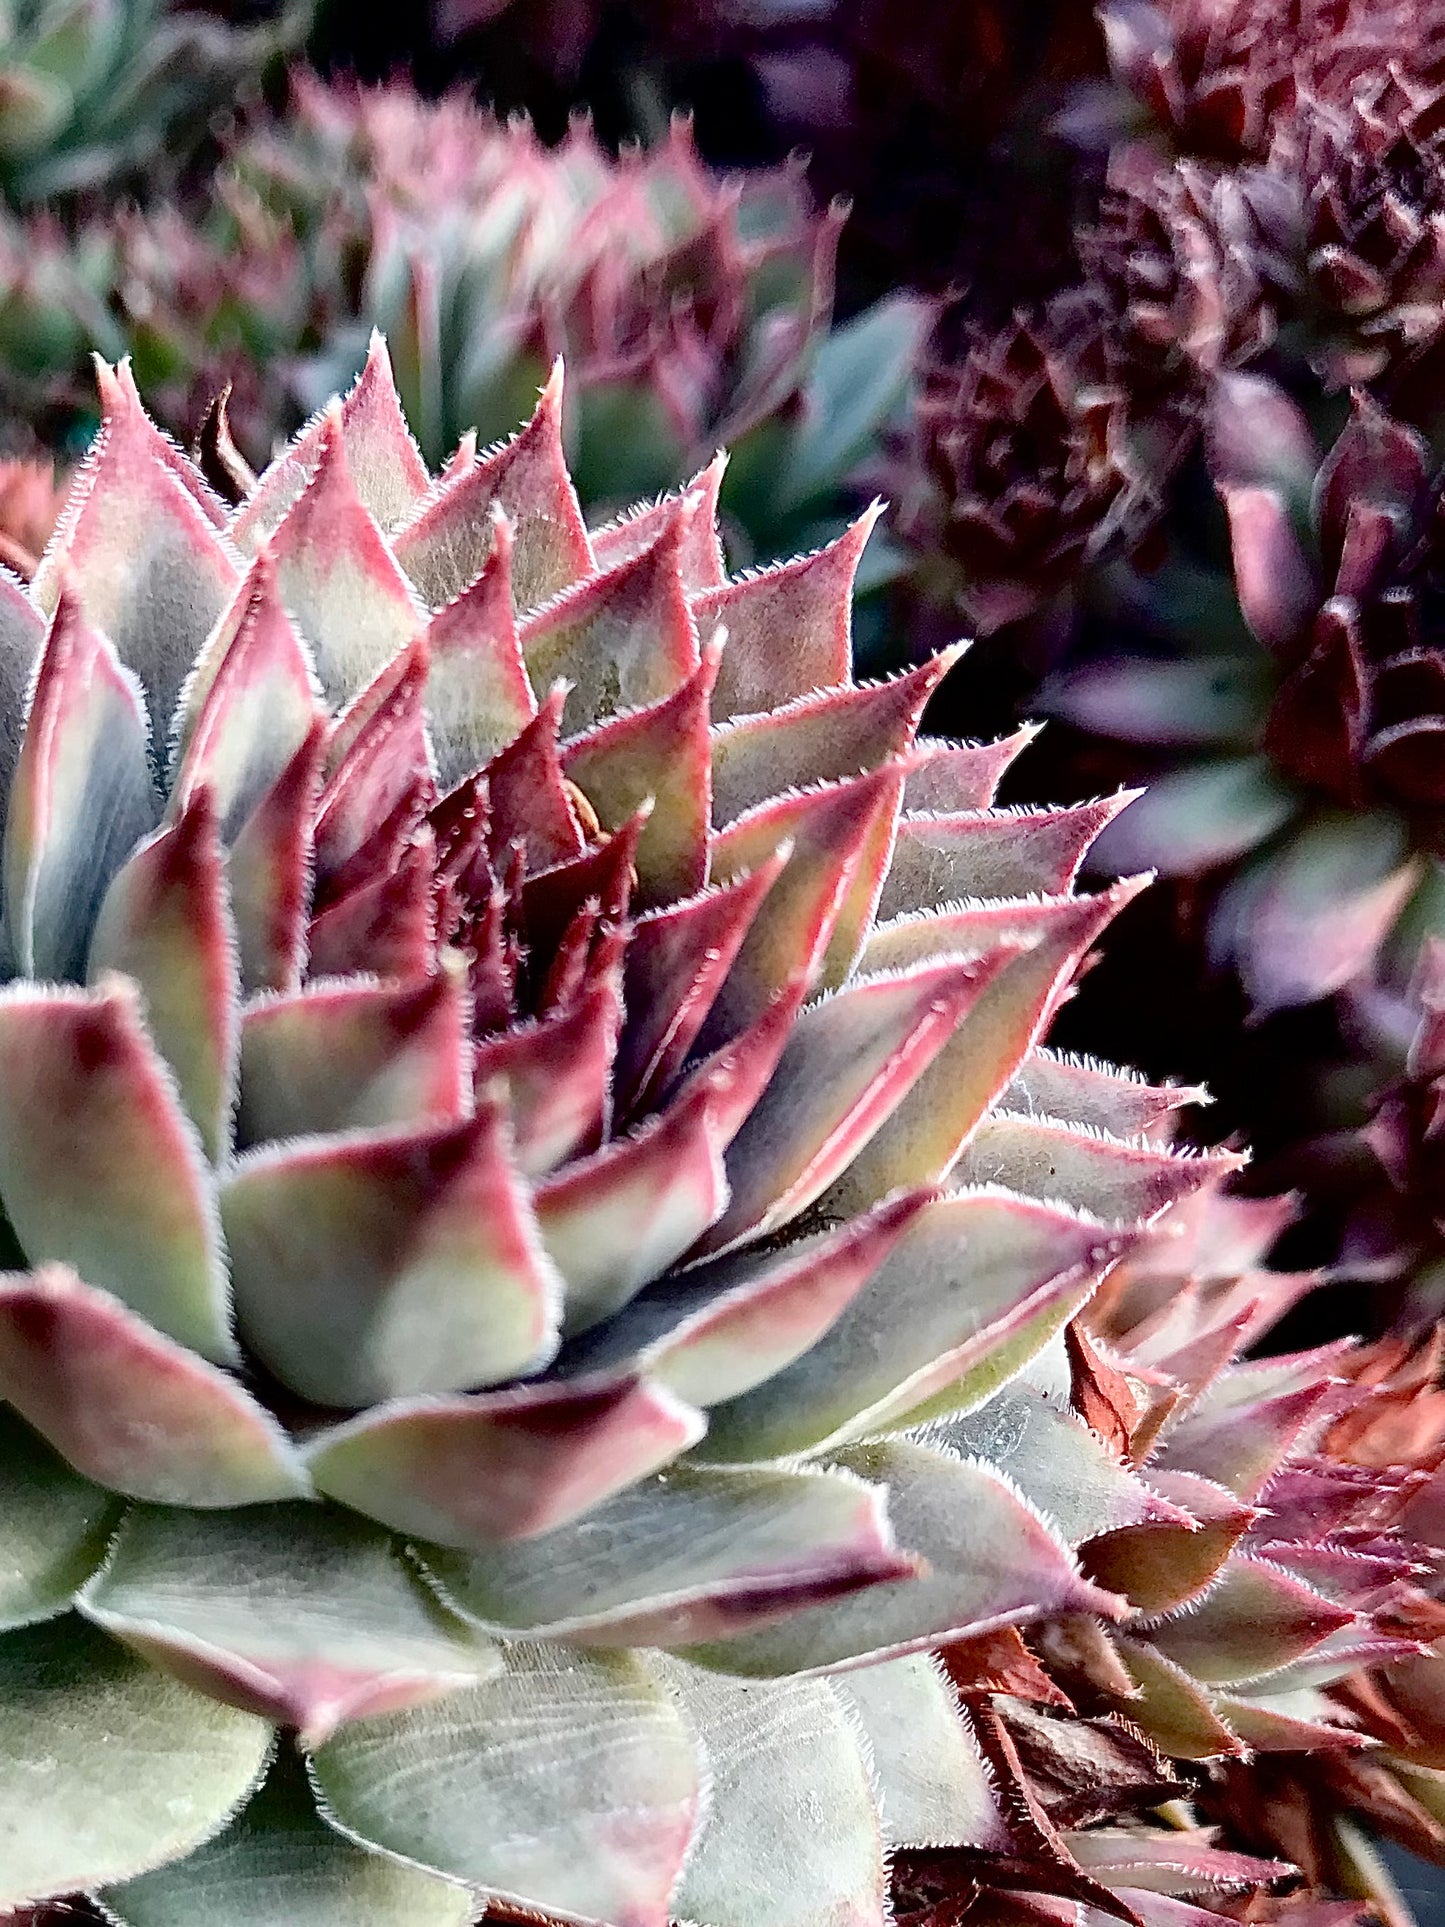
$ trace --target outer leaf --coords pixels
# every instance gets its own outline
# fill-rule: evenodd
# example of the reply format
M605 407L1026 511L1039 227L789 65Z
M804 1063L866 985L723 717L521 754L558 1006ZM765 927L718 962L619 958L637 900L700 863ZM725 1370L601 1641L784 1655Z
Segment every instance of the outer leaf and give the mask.
M28 1258L73 1264L88 1282L109 1290L163 1331L214 1359L235 1356L219 1227L199 1144L142 1024L135 988L112 976L89 992L18 983L0 995L0 1199Z
M105 1570L85 1589L79 1605L86 1616L168 1673L275 1723L296 1727L315 1744L348 1720L409 1706L500 1671L497 1651L438 1606L381 1531L332 1508L299 1504L255 1507L225 1516L179 1509L135 1508L127 1515Z
M560 1292L512 1166L500 1106L486 1099L470 1121L294 1140L248 1153L233 1169L222 1193L222 1212L233 1263L239 1317L251 1347L290 1388L319 1404L352 1408L400 1395L498 1383L539 1368L553 1352Z
M1355 1616L1268 1562L1237 1555L1227 1564L1217 1584L1189 1613L1177 1616L1154 1630L1153 1641L1163 1654L1207 1684L1233 1684L1270 1673L1316 1647L1332 1633L1350 1624Z
M997 1112L983 1123L952 1172L958 1184L1000 1184L1027 1194L1054 1199L1111 1223L1128 1224L1153 1216L1164 1207L1238 1168L1242 1159L1228 1153L1187 1157L1152 1145L1146 1140L1117 1140L1050 1120Z
M878 907L880 920L969 898L1012 897L1065 892L1073 883L1089 849L1106 827L1133 798L1135 792L1122 792L1115 796L1062 810L996 810L904 817L900 822L893 856Z
M5 917L9 943L22 973L62 979L81 975L94 918L114 873L156 820L157 805L147 763L147 723L138 687L106 641L86 621L73 591L61 595L44 645L24 739L15 769L3 845Z
M691 608L700 634L708 635L721 623L728 640L713 699L714 718L755 714L790 699L846 683L850 677L852 587L862 552L883 507L875 503L836 542L816 552L694 595Z
M0 1639L0 1685L7 1711L0 1733L0 1904L12 1905L133 1877L181 1856L225 1824L265 1769L272 1742L268 1723L217 1703L158 1673L78 1619L69 1618Z
M626 1491L572 1526L472 1556L443 1550L423 1551L424 1562L452 1604L491 1628L563 1638L582 1645L664 1646L722 1637L830 1595L910 1574L913 1566L893 1545L881 1493L841 1474L766 1468L711 1471L680 1465Z
M700 1773L690 1736L668 1699L636 1659L517 1644L507 1648L504 1675L449 1699L444 1705L371 1720L337 1734L315 1757L314 1774L326 1813L353 1836L462 1879L503 1900L572 1921L666 1927L669 1895L699 1815Z
M1003 1108L1016 1113L1046 1115L1107 1132L1116 1137L1132 1137L1160 1130L1179 1109L1208 1102L1208 1094L1200 1087L1166 1085L1154 1087L1136 1073L1038 1047L1029 1054L1003 1098Z
M654 504L629 511L589 535L597 568L608 569L636 554L651 543L689 497L701 497L688 518L687 534L680 556L684 582L689 594L721 585L725 579L724 557L718 531L718 499L727 464L727 453L721 450L703 471L677 491Z
M985 1761L959 1714L957 1694L936 1656L918 1654L851 1671L832 1688L862 1722L889 1849L954 1844L985 1852L1012 1853L1016 1846L999 1806Z
M1032 743L1040 726L1025 723L1011 736L981 745L929 736L916 746L905 790L904 807L908 812L955 813L990 807L1001 779L1018 755Z
M1049 1287L1081 1284L1102 1269L1119 1248L1102 1228L1068 1213L1003 1194L982 1193L936 1199L921 1209L893 1250L835 1322L797 1361L742 1396L713 1408L702 1454L714 1462L783 1456L879 1428L888 1418L903 1415L963 1377L990 1351L991 1330L1022 1306L1034 1307Z
M208 1157L214 1162L228 1150L236 1088L239 1035L239 978L236 945L214 808L208 791L198 790L173 823L137 850L115 877L101 907L90 946L88 976L93 983L109 972L120 972L140 984L147 1027L167 1064Z
M837 1459L847 1469L888 1488L890 1512L899 1541L924 1561L923 1575L808 1609L751 1634L691 1649L691 1656L711 1668L751 1677L773 1677L912 1652L964 1636L1061 1613L1090 1612L1118 1618L1123 1604L1087 1583L1056 1536L998 1474L940 1451L899 1440L887 1440L851 1448Z
M11 1412L0 1410L0 1626L7 1630L55 1616L69 1608L75 1593L102 1563L118 1510L112 1496L71 1470L33 1431Z
M531 421L513 438L441 484L395 537L395 554L427 602L434 610L453 600L475 580L491 550L494 505L499 505L513 525L515 540L513 574L515 601L521 610L539 605L592 570L592 554L562 448L562 371L560 362L554 369Z
M301 994L264 999L245 1012L241 1040L241 1105L237 1120L238 1141L244 1145L278 1138L460 1118L471 1108L467 999L457 973L444 971L408 985L380 985L343 979L313 983Z
M284 1751L249 1806L224 1832L179 1863L105 1892L106 1911L123 1927L189 1927L201 1917L214 1927L333 1927L343 1919L349 1927L468 1927L476 1911L466 1889L351 1844L319 1818L303 1767Z
M322 429L316 467L303 492L269 538L282 599L313 652L321 683L333 708L345 705L422 628L423 615L377 524L363 505L347 461L339 405L334 405Z
M643 1380L622 1377L572 1385L545 1384L473 1397L396 1402L316 1437L308 1451L308 1465L319 1489L400 1532L466 1551L552 1531L653 1473L696 1441L704 1425L700 1414Z
M0 1392L75 1468L111 1490L154 1503L201 1507L232 1507L293 1497L309 1491L307 1478L280 1428L236 1380L149 1329L117 1301L55 1266L30 1275L0 1276Z
M887 1917L881 1829L873 1789L855 1729L824 1682L792 1681L759 1687L737 1685L674 1662L663 1674L670 1689L698 1731L711 1769L709 1817L673 1902L673 1915L682 1922L725 1923L739 1927L829 1927L840 1921L855 1927L881 1927Z

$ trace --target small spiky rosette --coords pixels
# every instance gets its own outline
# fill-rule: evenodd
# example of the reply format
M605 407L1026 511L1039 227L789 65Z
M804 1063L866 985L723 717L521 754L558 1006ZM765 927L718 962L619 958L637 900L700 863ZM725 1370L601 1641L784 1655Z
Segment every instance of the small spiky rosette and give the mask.
M232 510L147 419L126 368L101 371L104 426L29 589L0 583L6 986L0 993L0 1189L9 1269L0 1280L0 1703L0 1906L97 1891L116 1921L460 1923L487 1901L609 1927L884 1921L886 1850L968 1836L973 1758L931 1648L998 1628L1127 1609L1075 1556L1100 1533L1177 1527L1183 1512L1122 1465L1092 1470L1066 1506L1031 1488L1023 1461L983 1447L1017 1423L1007 1384L1048 1349L1151 1217L1233 1163L1171 1153L1154 1127L1180 1097L1036 1048L1079 962L1134 886L1075 896L1074 873L1118 801L1023 814L989 807L1013 745L914 742L946 655L881 686L851 681L849 592L871 516L816 554L729 581L714 524L718 463L685 490L597 530L585 526L561 455L561 370L513 441L427 473L377 343L357 387L313 421Z

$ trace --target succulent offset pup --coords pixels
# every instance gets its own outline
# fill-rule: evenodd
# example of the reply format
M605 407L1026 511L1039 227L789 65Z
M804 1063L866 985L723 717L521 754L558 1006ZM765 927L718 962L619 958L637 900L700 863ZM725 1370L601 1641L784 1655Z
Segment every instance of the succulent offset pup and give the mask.
M5 988L0 994L1 1413L0 1905L92 1890L134 1927L203 1905L206 1920L465 1920L486 1894L559 1917L614 1923L808 1919L823 1905L880 1920L888 1843L865 1756L895 1752L905 1782L919 1696L945 1726L956 1717L941 1675L920 1660L912 1699L845 1702L821 1673L1056 1614L1118 1616L1124 1602L1083 1575L1072 1548L1103 1531L1180 1515L1122 1467L1060 1528L949 1429L1050 1344L1147 1217L1228 1166L1141 1137L1140 1114L1174 1097L1034 1050L1081 957L1134 886L1074 897L1073 873L1116 802L1024 815L987 807L1012 744L913 746L918 717L948 658L876 687L850 682L848 592L870 517L818 555L728 582L711 518L718 464L688 490L589 533L560 456L560 373L514 441L429 477L406 430L379 344L363 376L229 512L145 415L126 368L101 375L106 424L29 591L4 584Z

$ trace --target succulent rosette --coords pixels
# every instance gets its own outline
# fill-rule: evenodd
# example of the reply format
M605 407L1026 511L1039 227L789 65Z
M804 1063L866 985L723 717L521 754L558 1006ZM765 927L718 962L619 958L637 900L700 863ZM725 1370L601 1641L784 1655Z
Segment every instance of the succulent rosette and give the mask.
M203 1906L208 1920L469 1920L482 1897L560 1918L611 1923L885 1917L885 1853L921 1828L868 1771L894 1749L900 1786L920 1770L911 1701L845 1699L828 1674L896 1660L935 1723L957 1717L927 1648L1002 1626L1127 1608L1079 1567L1082 1541L1180 1513L1123 1467L1054 1519L970 1443L980 1407L1051 1343L1152 1214L1233 1163L1174 1153L1141 1123L1178 1096L1035 1048L1079 961L1134 886L1076 897L1071 879L1119 800L1048 812L991 810L992 787L1019 746L913 742L947 655L880 686L850 679L848 597L871 515L826 550L726 580L713 519L719 464L681 493L589 531L562 461L560 372L514 440L428 474L377 345L356 388L312 423L232 510L146 418L127 369L102 374L105 424L28 591L4 581L8 804L3 866L8 985L0 995L0 1189L10 1267L0 1284L5 1633L0 1646L0 1903L91 1891L134 1927ZM922 1837L968 1839L963 1806Z

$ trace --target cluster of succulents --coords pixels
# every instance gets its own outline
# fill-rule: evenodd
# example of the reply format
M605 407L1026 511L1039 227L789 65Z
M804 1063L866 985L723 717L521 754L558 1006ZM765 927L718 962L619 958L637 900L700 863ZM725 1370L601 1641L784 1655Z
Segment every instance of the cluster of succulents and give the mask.
M581 120L552 148L521 122L502 123L459 93L427 102L405 80L370 89L296 72L285 109L240 127L199 200L112 215L71 232L40 219L13 231L2 252L0 392L12 416L78 453L95 423L89 353L129 354L166 427L189 443L214 396L228 388L231 429L250 463L260 465L312 407L357 372L373 324L387 328L409 417L434 464L471 429L485 442L507 431L561 351L572 370L566 431L574 477L590 508L615 507L684 481L726 443L733 452L725 505L735 552L751 561L813 544L841 526L840 488L902 401L922 324L922 304L902 295L836 331L829 328L840 209L817 210L798 166L731 179L703 166L684 118L653 149L609 156Z
M820 552L729 580L716 531L719 463L682 491L589 528L564 465L560 369L512 440L427 469L377 342L361 375L230 506L146 416L128 368L102 372L103 426L29 588L3 577L5 987L0 993L0 1438L0 1906L98 1903L110 1922L469 1922L481 1904L608 1927L934 1918L1202 1927L1228 1919L1353 1923L1375 1876L1350 1816L1396 1815L1333 1769L1393 1713L1381 1775L1426 1813L1436 1795L1436 1400L1407 1360L1344 1347L1253 1365L1234 1360L1312 1282L1259 1271L1279 1213L1217 1196L1238 1158L1172 1149L1173 1117L1198 1094L1051 1052L1040 1040L1095 940L1138 885L1075 894L1074 874L1120 800L1021 813L990 802L1023 736L983 746L915 735L950 655L876 685L851 678L849 598L872 514ZM1242 1846L1232 1813L1247 1758L1328 1781L1331 1849L1296 1907L1289 1840Z

